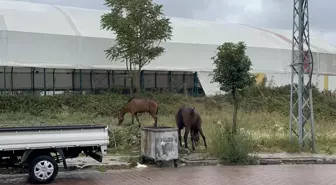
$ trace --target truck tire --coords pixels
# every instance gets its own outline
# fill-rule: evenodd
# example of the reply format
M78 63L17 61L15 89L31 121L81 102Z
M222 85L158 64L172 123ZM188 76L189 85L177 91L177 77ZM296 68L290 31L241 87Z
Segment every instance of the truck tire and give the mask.
M58 166L56 161L50 156L39 156L34 159L33 159L29 165L28 170L29 176L28 180L30 183L37 184L47 184L53 181L56 177L58 173Z

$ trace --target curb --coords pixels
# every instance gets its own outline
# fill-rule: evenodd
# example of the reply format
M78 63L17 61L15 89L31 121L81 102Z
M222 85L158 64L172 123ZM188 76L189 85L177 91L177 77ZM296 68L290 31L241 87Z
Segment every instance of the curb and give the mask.
M189 160L184 158L180 158L180 160L178 160L186 165L184 166L212 166L220 164L220 162L221 161L212 159L206 160Z
M273 165L292 164L336 164L336 157L305 157L307 156L299 157L262 157L254 156L256 157L255 161L251 164L249 165ZM193 166L218 165L222 164L220 160L212 159L189 160L183 157L179 159L181 160L180 161L186 164L186 166Z
M285 164L336 164L336 159L334 158L325 158L307 157L302 157L300 158L260 158L257 163L261 165L268 165Z

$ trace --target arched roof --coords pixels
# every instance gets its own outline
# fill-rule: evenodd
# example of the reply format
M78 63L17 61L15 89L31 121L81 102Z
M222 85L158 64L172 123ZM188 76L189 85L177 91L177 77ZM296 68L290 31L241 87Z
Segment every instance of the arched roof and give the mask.
M100 18L104 11L100 10L88 9L42 4L27 2L0 0L0 30L4 30L22 32L26 32L50 34L103 38L114 38L114 35L104 30L100 30ZM217 45L222 44L223 41L231 42L244 41L250 47L274 48L281 49L291 49L291 30L273 30L260 28L246 25L234 24L225 24L213 22L202 21L172 17L171 20L174 32L171 42L176 43L187 43ZM336 53L336 48L319 39L311 37L312 50L321 53Z
M0 66L17 66L26 67L49 68L94 69L125 69L125 64L117 62L111 62L106 59L104 51L114 43L115 34L100 29L100 20L103 10L97 10L17 1L0 0ZM215 55L216 47L224 42L234 42L243 41L248 45L247 52L251 59L255 70L261 72L273 71L288 72L291 61L291 30L275 30L239 24L226 24L171 17L173 29L173 36L171 40L163 45L166 49L165 53L147 65L144 69L151 70L190 71L212 71L214 67L210 58ZM311 43L317 70L320 72L336 74L336 48L317 38L311 36Z

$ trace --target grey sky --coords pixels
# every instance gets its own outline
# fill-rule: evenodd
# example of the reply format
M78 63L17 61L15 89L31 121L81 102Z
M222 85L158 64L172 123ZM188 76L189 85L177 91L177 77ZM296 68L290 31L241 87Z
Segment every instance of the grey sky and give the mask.
M292 23L293 0L153 0L157 3L163 4L166 15L171 16L197 19L215 21L232 22L247 23L251 25L260 26L271 28L291 29ZM314 0L309 2L310 25L312 30L316 33L324 34L323 37L331 43L336 44L336 24L330 24L331 20L336 20L336 12L334 9L336 6L336 0ZM102 9L106 9L103 4L105 0L24 0L27 1L54 4L87 8Z

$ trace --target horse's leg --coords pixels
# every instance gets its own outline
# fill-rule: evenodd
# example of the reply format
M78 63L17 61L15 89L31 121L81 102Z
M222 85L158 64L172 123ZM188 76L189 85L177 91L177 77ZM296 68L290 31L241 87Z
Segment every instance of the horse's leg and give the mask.
M138 117L138 114L136 112L135 117L136 119L139 124L139 129L141 126L141 124Z
M191 130L190 135L191 133L191 138L192 148L194 152L195 150L195 131L193 130Z
M186 127L185 126L184 140L185 144L185 148L189 149L188 148L188 144L187 143L188 137L190 130L190 128Z
M134 123L134 119L135 115L132 113L131 112L132 120L132 126Z
M158 119L156 115L154 119L155 120L154 127L157 128L157 121Z
M178 128L178 137L180 146L182 149L182 143L181 134L181 130L182 129Z
M154 128L157 128L157 121L158 119L156 113L152 112L154 111L149 111L150 115L151 115L155 122L154 123Z
M201 129L200 127L199 132L204 142L204 145L206 149L207 147L206 139L203 133L202 128Z

